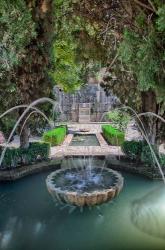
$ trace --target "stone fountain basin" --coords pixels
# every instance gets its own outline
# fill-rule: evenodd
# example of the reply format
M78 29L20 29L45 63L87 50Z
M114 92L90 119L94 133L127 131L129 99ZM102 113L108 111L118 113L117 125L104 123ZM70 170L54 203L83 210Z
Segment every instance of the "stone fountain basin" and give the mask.
M64 174L65 175L69 170L70 172L71 168L64 168L66 169L61 169L53 172L47 177L46 182L47 187L50 194L52 195L53 199L57 200L61 203L65 203L81 207L84 206L92 206L101 204L110 201L114 198L119 194L123 187L124 180L120 173L118 173L118 172L108 168L104 168L104 172L105 171L109 174L114 175L115 179L114 183L108 187L101 189L103 190L98 190L80 193L79 190L75 191L66 190L62 190L60 187L56 187L54 181L55 178ZM94 168L101 171L103 169L100 167L96 167ZM75 169L77 168L73 168L71 169Z

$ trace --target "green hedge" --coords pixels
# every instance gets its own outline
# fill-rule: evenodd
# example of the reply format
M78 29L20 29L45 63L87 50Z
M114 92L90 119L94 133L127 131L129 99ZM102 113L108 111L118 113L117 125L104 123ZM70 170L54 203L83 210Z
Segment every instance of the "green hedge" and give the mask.
M118 145L118 146L122 145L122 144L124 141L125 133L120 131L119 130L115 128L110 125L102 125L102 130L104 138L112 145Z
M43 140L44 142L48 142L52 144L50 145L53 146L60 145L64 140L67 133L67 127L65 126L62 126L58 127L54 129L48 131L43 134Z
M66 134L68 134L68 126L66 124L62 124L60 125L55 127L55 129L58 128L64 127L66 130Z
M30 143L30 144L29 148L25 149L21 148L7 148L4 158L2 163L1 168L11 168L20 166L25 165L30 165L43 160L48 160L49 156L50 149L50 145L49 143L33 142L35 143ZM0 151L2 152L3 148L2 147Z
M146 163L146 164L151 166L155 165L155 163L154 156L153 156L150 148L149 145L146 145L142 147L141 160L142 162ZM159 155L158 150L156 145L151 145L152 148L155 154L158 159L159 162Z
M141 157L141 161L145 163L146 165L153 166L157 165L155 160L153 156L152 155L150 148L147 144L144 148L143 146ZM161 167L165 168L165 156L164 154L160 154L160 156L156 145L151 145L153 150L154 150L156 156L159 162Z
M123 152L127 155L130 159L139 161L139 160L147 165L152 166L155 164L155 161L152 155L150 148L146 142L144 141L125 141L122 145L121 147ZM165 167L165 156L164 154L160 154L160 156L156 145L151 145L152 148L159 162L162 167Z
M160 162L162 167L165 168L165 154L161 154L160 157Z
M142 151L142 148L145 144L146 146L146 143L142 141L137 141L131 140L133 141L124 141L124 142L121 147L121 148L124 154L125 153L130 159L135 160L140 160Z

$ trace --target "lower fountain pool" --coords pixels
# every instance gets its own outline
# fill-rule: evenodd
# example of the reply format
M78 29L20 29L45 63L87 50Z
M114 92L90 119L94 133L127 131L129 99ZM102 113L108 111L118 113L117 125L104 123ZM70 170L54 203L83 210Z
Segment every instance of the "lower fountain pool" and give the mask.
M124 186L122 191L118 197L109 202L99 206L89 207L84 207L83 212L76 208L62 206L55 203L48 192L45 182L45 178L53 171L49 171L21 179L15 182L0 184L0 249L3 250L93 250L125 250L129 249L150 250L165 250L165 237L163 231L165 223L164 219L165 215L164 205L165 189L161 182L157 181L152 181L144 177L121 172L124 179ZM97 161L100 167L104 160ZM72 162L77 163L77 159L73 159Z

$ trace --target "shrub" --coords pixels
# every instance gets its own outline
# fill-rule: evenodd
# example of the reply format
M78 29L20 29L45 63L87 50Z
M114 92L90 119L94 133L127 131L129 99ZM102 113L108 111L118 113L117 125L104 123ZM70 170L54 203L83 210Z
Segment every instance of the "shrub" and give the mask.
M66 126L61 126L56 128L52 130L50 130L48 131L43 134L43 141L51 143L51 146L54 146L59 145L64 141L66 134L67 131Z
M16 122L16 119L14 118L3 117L3 123L1 120L0 123L1 130L6 138L8 138ZM14 136L16 133L15 131Z
M115 128L110 125L102 125L102 127L103 135L108 142L109 143L112 145L121 145L124 141L124 136L125 136L124 132L122 132Z
M124 131L127 127L128 124L131 119L128 113L120 111L121 110L113 110L115 111L110 111L107 115L107 119L112 122L112 126L120 130Z
M121 147L124 154L125 153L130 159L135 160L140 160L141 155L142 151L142 147L147 144L144 143L146 142L141 141L137 141L131 140L133 141L124 141L124 142Z
M30 145L28 149L29 153L29 155L33 156L32 157L32 161L34 158L34 161L38 159L41 160L47 160L49 158L50 150L50 143L44 142L32 142L34 143L30 143Z
M150 145L146 145L142 147L141 160L143 162L149 165L153 166L155 163L154 157L149 146ZM158 149L157 149L156 145L151 145L152 148L154 152L158 159L159 159Z
M25 149L21 148L7 148L2 164L2 168L10 168L17 167L23 165L30 165L39 161L44 160L48 160L49 156L50 149L50 145L49 143L33 142L35 143L30 143L30 144L29 148ZM3 149L4 148L1 148L1 152Z
M155 163L154 156L153 156L150 148L148 144L144 141L125 141L122 145L122 151L131 159L136 160L140 160L144 163L148 165L153 166ZM162 167L165 167L165 155L163 154L162 154L159 156L158 150L156 145L151 145L151 146L154 151L156 156Z
M161 154L160 157L160 162L162 167L165 167L165 155L163 154Z
M68 128L66 124L62 124L62 125L57 126L54 128L59 128L64 127L66 130L66 134L68 134Z

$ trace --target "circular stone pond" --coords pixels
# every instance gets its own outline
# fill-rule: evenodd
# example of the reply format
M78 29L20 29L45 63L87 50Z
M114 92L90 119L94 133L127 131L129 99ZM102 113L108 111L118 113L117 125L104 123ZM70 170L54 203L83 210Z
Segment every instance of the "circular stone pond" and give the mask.
M46 187L45 180L52 171L48 171L38 174L29 176L14 182L0 183L0 249L3 250L89 250L128 250L132 249L143 250L165 250L165 236L164 232L165 218L165 189L161 181L153 181L144 177L123 172L120 172L124 178L124 186L121 193L110 202L97 206L89 207L85 206L82 213L79 208L68 207L67 204L59 206L51 197ZM79 160L81 163L83 159L74 159L70 162L69 158L63 165L77 166ZM103 166L103 160L94 159L97 166Z
M47 187L51 195L60 202L78 206L86 206L84 205L90 206L97 205L111 200L118 195L121 190L123 186L123 178L118 172L111 169L99 167L92 167L88 165L83 167L61 169L54 172L49 175L46 180Z

